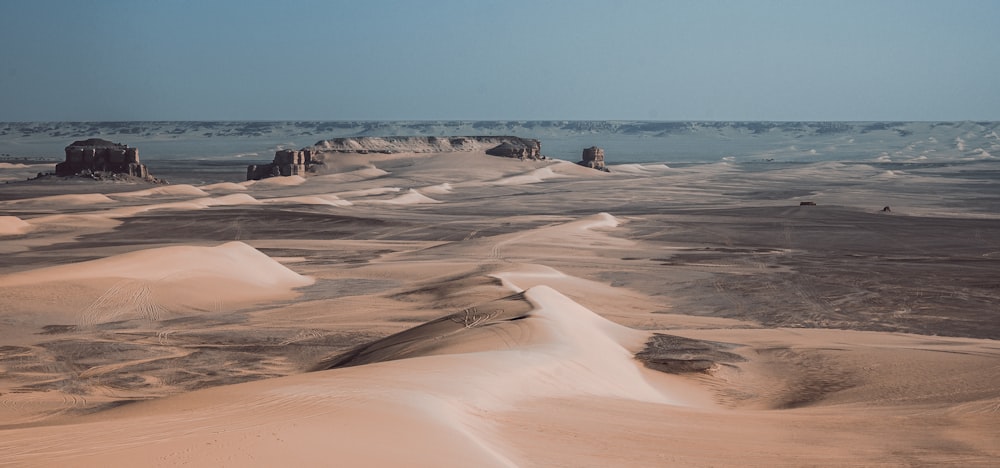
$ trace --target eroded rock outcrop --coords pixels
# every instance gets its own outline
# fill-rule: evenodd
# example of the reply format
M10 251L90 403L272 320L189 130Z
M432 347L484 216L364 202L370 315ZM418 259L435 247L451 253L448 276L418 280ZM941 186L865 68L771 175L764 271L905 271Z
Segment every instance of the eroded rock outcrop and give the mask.
M577 164L587 167L608 172L610 172L605 163L605 155L603 149L595 146L583 149L582 156L582 160Z
M322 140L311 146L298 150L280 150L275 153L274 160L268 164L247 166L247 180L254 180L277 176L303 175L308 172L314 172L316 166L321 166L327 158L343 153L360 154L444 153L453 152L473 152L480 151L496 156L524 159L546 159L540 152L541 145L539 140L508 136L466 136L450 137L397 136L393 137L357 137Z
M506 141L486 151L486 154L497 156L524 159L545 159L540 153L540 141L531 139L516 139L518 140Z
M65 161L57 164L55 169L57 176L70 176L82 174L92 175L98 173L124 174L145 179L151 179L146 166L140 163L137 148L131 148L126 145L97 138L92 138L85 140L76 141L65 148Z
M247 180L257 180L270 177L281 176L305 175L309 166L312 164L312 159L313 151L309 149L297 150L290 150L284 149L276 152L272 163L261 165L249 165L247 171Z

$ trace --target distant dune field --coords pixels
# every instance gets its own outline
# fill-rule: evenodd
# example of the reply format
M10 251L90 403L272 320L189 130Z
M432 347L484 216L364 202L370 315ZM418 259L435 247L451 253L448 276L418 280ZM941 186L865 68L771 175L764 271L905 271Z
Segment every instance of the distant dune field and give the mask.
M935 466L992 466L1000 457L1000 218L996 159L968 157L969 147L950 161L924 162L916 145L906 162L890 159L762 161L760 155L686 163L610 160L609 174L559 159L520 161L474 151L331 159L325 174L241 181L242 173L216 176L217 165L165 185L14 179L0 186L0 463L5 466ZM806 132L797 145L867 139L874 133L928 142L938 134L903 135L916 124L841 130L814 126L630 127L650 133L719 132L761 134ZM184 164L146 155L150 170L185 174ZM969 137L986 153L996 151L982 130ZM20 176L26 168L10 163L0 173Z

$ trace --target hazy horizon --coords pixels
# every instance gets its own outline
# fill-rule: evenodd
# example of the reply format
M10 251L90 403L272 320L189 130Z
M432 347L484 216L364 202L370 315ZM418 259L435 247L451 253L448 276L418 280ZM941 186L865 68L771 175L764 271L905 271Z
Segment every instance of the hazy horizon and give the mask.
M513 2L293 2L280 5L262 1L193 3L104 1L95 5L53 0L0 3L0 40L12 45L0 69L0 121L441 121L645 120L649 121L1000 121L1000 92L991 79L1000 72L1000 31L995 25L1000 2L893 1L826 3L742 2Z

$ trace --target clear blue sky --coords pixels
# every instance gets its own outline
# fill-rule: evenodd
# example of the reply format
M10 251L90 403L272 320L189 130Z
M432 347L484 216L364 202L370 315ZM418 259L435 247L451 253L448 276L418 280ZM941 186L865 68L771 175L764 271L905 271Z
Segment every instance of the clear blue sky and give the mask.
M1000 120L1000 0L901 1L653 1L627 0L391 1L129 0L117 1L1 0L0 5L0 121L57 120L250 120L536 119L767 120Z

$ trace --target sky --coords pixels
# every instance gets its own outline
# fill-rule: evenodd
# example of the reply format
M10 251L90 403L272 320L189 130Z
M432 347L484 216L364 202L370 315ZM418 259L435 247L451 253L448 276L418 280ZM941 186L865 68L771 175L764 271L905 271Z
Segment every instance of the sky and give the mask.
M193 0L0 0L0 121L238 120L1000 120L1000 0L733 1L553 0L363 0Z

